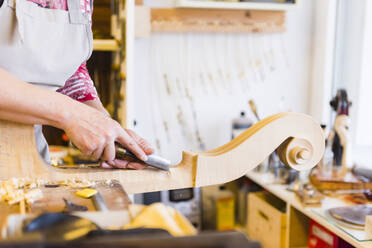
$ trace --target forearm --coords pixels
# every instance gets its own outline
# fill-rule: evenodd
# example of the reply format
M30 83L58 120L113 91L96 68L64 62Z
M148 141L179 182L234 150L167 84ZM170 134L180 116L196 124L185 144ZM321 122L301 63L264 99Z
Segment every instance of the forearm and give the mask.
M63 128L64 122L71 116L70 109L76 109L79 103L59 93L38 87L17 79L4 70L0 69L0 119L2 119L29 124L41 124L54 126L59 128Z
M152 150L148 144L141 138L128 131L124 130L119 123L111 119L104 110L100 102L95 101L88 103L88 106L59 93L31 85L15 78L5 71L0 68L0 119L15 121L20 123L50 125L64 130L72 142L86 155L91 155L96 159L100 158L112 166L123 168L130 167L130 163L126 161L125 165L115 163L115 142L118 142L127 148L143 161L147 160L146 154L151 154ZM133 168L139 168L132 164Z

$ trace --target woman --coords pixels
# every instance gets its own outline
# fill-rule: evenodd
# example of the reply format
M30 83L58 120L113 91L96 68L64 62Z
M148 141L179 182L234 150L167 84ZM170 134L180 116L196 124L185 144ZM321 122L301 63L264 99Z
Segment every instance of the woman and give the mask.
M97 96L96 91L86 69L85 62L91 56L93 43L91 27L92 1L85 0L0 0L0 119L35 125L35 129L38 151L46 160L48 156L46 143L41 132L41 125L50 125L64 130L73 143L86 155L92 155L95 159L102 158L102 168L127 168L140 169L145 167L141 164L115 159L115 142L121 143L144 161L153 151L147 142L132 131L123 129L118 123L109 117Z

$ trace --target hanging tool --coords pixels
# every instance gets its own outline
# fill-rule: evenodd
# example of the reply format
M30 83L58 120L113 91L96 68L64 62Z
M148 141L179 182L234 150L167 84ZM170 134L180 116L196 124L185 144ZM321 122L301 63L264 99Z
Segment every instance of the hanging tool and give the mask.
M249 101L249 105L251 109L251 110L257 119L257 121L260 121L261 119L258 114L257 109L257 107L253 99L252 99L250 100Z

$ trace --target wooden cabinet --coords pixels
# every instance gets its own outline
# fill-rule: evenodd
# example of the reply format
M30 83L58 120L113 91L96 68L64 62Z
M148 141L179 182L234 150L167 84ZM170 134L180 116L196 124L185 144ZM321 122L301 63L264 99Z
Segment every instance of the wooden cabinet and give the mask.
M254 240L258 240L264 248L284 248L286 244L286 233L287 219L285 211L286 206L285 202L282 201L272 195L268 193L260 192L248 194L248 204L247 227L247 232L250 238Z

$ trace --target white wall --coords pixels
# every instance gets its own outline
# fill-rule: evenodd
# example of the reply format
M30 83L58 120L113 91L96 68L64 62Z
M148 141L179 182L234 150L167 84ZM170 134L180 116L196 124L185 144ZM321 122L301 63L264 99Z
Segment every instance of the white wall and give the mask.
M200 145L195 134L197 126L206 149L210 149L225 143L231 138L231 120L238 116L241 109L249 112L248 100L252 98L256 101L260 115L264 117L280 111L290 110L307 113L309 106L309 97L312 50L313 1L303 0L300 8L287 12L287 32L280 34L195 34L157 33L146 39L136 39L135 46L134 102L134 115L137 122L136 131L145 137L156 147L156 143L160 143L159 153L175 161L180 159L182 149L201 150ZM186 95L186 88L192 97L192 102ZM164 127L164 119L168 127L167 133ZM163 79L166 73L168 83ZM196 120L193 113L195 108Z
M358 54L360 59L360 70L359 93L352 95L354 97L353 101L352 112L355 116L351 116L353 125L354 125L352 134L354 135L354 152L353 156L354 160L357 164L371 168L372 160L371 156L372 146L372 118L371 114L372 104L371 100L372 84L372 72L371 68L372 54L371 41L372 43L372 3L369 1L364 1L364 11L363 20L364 22L362 26L363 30L363 35L360 44L361 44L361 48ZM358 83L348 81L348 90ZM351 53L354 49L350 48L349 52ZM353 87L358 89L358 87Z
M371 45L372 39L372 4L370 0L356 1L341 0L339 4L340 13L338 15L338 35L336 39L336 50L334 83L333 94L340 88L345 88L352 103L350 110L350 132L352 139L353 162L358 165L371 167L372 159L370 155L372 150L372 133L371 129L372 123L372 118L370 114L372 107L370 96L372 89L372 73L371 69L372 53Z

